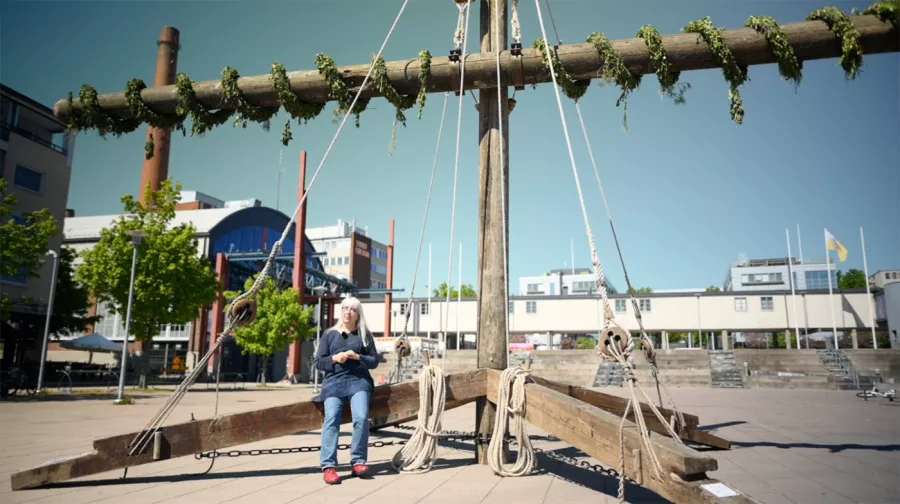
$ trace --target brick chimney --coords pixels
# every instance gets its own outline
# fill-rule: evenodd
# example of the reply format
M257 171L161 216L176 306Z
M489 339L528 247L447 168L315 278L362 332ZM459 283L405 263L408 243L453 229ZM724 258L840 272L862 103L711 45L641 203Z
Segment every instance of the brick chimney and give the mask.
M148 141L152 136L154 143L154 156L148 160L144 158L139 194L139 200L145 203L145 193L148 182L152 190L159 190L162 181L168 179L168 168L171 138L171 132L155 128L148 127ZM178 54L180 47L180 32L176 28L167 26L163 28L157 43L158 49L154 87L158 87L175 84Z

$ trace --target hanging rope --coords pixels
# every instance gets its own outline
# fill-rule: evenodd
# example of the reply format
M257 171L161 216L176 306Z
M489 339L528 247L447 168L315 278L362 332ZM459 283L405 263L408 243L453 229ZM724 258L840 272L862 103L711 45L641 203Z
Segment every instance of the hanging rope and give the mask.
M398 472L417 473L423 473L431 470L435 460L439 437L441 430L446 395L444 374L439 367L427 363L419 375L419 402L418 419L415 432L404 447L395 454L392 460L392 465Z
M512 14L511 21L512 31L512 35L514 42L520 44L522 36L521 27L519 17L518 8L519 0L513 0L512 5Z
M230 335L234 328L249 325L255 317L256 297L276 259L280 253L297 216L341 133L360 96L371 76L376 62L381 56L410 0L404 0L397 15L367 73L314 174L305 192L278 241L274 244L265 264L251 288L236 298L227 308L228 321L224 330L216 339L216 341L152 419L135 437L130 446L129 456L141 452L152 439L154 434L168 417L171 412L197 378L215 351L219 348L226 336Z
M535 453L526 430L525 419L526 396L525 391L525 381L529 374L519 366L507 368L501 373L497 401L497 409L492 436L488 449L488 462L494 473L501 476L524 476L533 472L537 466ZM512 415L512 430L519 448L515 462L511 467L503 464L503 448L506 430L510 421Z
M464 97L464 88L466 47L469 24L470 4L467 2L463 4L456 4L460 11L460 19L462 19L464 8L465 12L464 30L462 35L461 46L457 44L457 49L461 49L459 90L458 121L456 140L456 150L452 201L450 239L449 244L448 275L446 299L446 315L441 307L441 331L443 335L445 348L441 355L442 364L446 352L447 334L449 322L449 308L452 280L453 258L453 250L455 230L455 222L457 202L458 177L459 171L462 116ZM459 330L457 326L457 338L459 338ZM456 308L459 309L459 303Z

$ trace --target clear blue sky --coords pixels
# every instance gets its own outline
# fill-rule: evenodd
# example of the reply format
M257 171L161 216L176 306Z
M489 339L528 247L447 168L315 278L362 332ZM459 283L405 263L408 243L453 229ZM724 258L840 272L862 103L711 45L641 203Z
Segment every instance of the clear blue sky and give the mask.
M779 78L775 65L750 68L750 81L741 90L747 112L743 126L733 125L728 112L728 89L719 70L685 73L681 80L692 85L683 107L661 99L655 76L648 76L629 102L629 132L622 132L616 89L593 84L581 104L634 284L658 289L721 285L728 264L742 252L753 258L786 255L785 227L790 227L796 251L795 223L800 223L805 257L824 257L823 226L850 248L849 261L840 266L862 268L859 227L865 226L870 271L900 267L900 166L898 113L898 54L868 56L861 77L848 83L835 59L807 62L799 91ZM313 70L315 54L324 51L340 65L364 63L376 52L402 2L398 0L258 1L122 1L32 2L3 0L0 33L2 82L49 106L87 82L103 93L121 91L129 78L138 77L152 85L159 32L165 24L179 28L183 40L178 69L199 81L218 79L224 66L236 67L243 75L265 74L276 60L290 70ZM377 239L387 241L390 218L396 218L395 286L409 288L444 95L432 94L420 122L412 112L408 127L399 131L395 156L388 156L393 110L380 99L363 115L361 129L346 128L312 190L308 223L312 227L356 218ZM518 106L511 117L510 272L514 291L520 276L537 274L570 263L570 239L574 239L577 267L590 265L590 254L552 87L547 85L517 93ZM553 11L564 42L580 42L596 30L612 39L631 38L642 25L653 24L663 34L678 33L689 21L709 15L719 27L742 27L749 15L771 15L784 24L801 20L825 3L806 1L640 1L554 0ZM268 134L255 124L246 130L221 127L203 138L174 138L169 175L188 188L226 199L258 198L271 207L275 204L282 117ZM69 204L80 216L121 212L120 196L138 191L145 133L145 128L128 136L103 140L91 132L78 138ZM451 49L457 11L452 1L412 0L384 54L387 60L413 58L421 48L443 56ZM464 244L463 282L476 282L477 198L477 119L471 96L465 98L456 235ZM433 243L434 285L446 279L455 137L457 98L452 94L426 242ZM625 284L572 103L564 98L578 166L601 258L612 282L621 289ZM294 141L284 151L285 178L281 189L281 209L290 215L296 202L299 150L308 150L311 177L336 129L329 106L322 116L302 129L294 127ZM533 1L523 1L520 6L525 47L541 36ZM427 277L427 244L422 257L417 293L423 295ZM836 4L846 12L872 3L868 0ZM477 11L472 14L471 29L477 34ZM454 251L453 282L457 280L457 255ZM478 43L471 37L468 46L474 52Z

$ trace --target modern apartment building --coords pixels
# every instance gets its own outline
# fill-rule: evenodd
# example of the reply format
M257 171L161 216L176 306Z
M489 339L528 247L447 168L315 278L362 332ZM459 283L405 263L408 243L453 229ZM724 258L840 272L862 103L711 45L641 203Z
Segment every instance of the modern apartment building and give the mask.
M335 226L307 227L306 234L313 247L321 254L320 258L326 273L346 280L355 284L360 289L387 289L387 245L373 239L368 234L368 228L359 228L355 221L347 222L339 219ZM360 295L364 298L369 296Z
M793 272L794 289L800 291L829 289L829 266L825 261L791 258L790 266L787 258L740 260L731 264L723 284L723 291L791 291L790 279ZM833 288L837 288L836 267L832 260L830 267L831 284Z
M0 176L8 181L8 192L16 197L17 201L10 218L24 223L24 215L49 208L61 231L49 241L47 259L38 273L40 278L28 278L25 274L0 278L0 289L2 296L13 300L12 312L42 316L46 314L54 259L48 252L59 253L62 240L62 231L69 191L75 136L64 134L65 126L54 117L51 109L7 86L0 84L0 170Z
M892 283L900 282L900 270L880 270L869 276L870 286L877 289L885 289L885 286Z
M565 295L592 295L596 293L596 283L592 268L573 268L552 270L539 276L525 277L519 277L519 295L542 295L546 296ZM607 289L610 294L618 293L616 289L607 279Z

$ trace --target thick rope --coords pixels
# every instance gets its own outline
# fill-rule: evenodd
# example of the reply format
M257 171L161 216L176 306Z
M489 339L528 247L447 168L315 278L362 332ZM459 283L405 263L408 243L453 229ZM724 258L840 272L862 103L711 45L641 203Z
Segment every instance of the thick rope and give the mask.
M429 364L424 367L419 376L419 401L418 420L415 432L403 448L396 453L391 461L394 469L400 472L415 473L423 473L431 470L435 460L439 437L441 429L446 397L444 374L440 368Z
M449 321L449 309L452 281L453 255L457 201L458 177L459 172L461 132L464 99L465 95L463 88L464 84L466 53L466 47L469 25L470 3L466 2L465 4L457 4L462 19L462 9L465 9L465 21L461 44L460 68L458 118L455 161L450 230L447 291L446 296L446 318L441 316L441 332L443 336L445 348L440 357L442 364L446 350ZM459 330L457 326L457 338L459 338ZM457 303L457 311L459 308L459 303ZM442 306L442 315L444 311Z
M502 101L500 56L503 50L498 47L496 42L499 38L499 21L500 17L499 2L495 2L494 23L494 39L491 44L495 46L497 56L496 60L497 80L497 105L499 136L499 158L498 163L501 175L499 180L491 183L499 183L501 190L501 198L503 254L503 272L502 279L503 283L504 303L503 307L505 335L505 352L507 356L507 367L509 367L510 343L509 312L509 304L508 255L507 218L506 174L503 169L505 165L505 141L503 125L503 109L509 105ZM514 20L517 15L514 4ZM515 33L515 21L513 30Z
M255 300L258 292L283 247L283 244L296 220L297 216L341 133L360 96L372 74L376 62L381 56L410 0L404 0L397 15L367 73L337 130L310 182L278 241L274 244L263 268L258 275L252 287L232 301L225 312L231 315L231 310L238 302L251 297ZM229 318L224 331L217 338L214 344L168 400L141 432L135 437L130 446L130 456L143 450L180 400L199 375L202 369L221 344L225 335L230 335L238 320Z
M511 19L512 31L512 36L515 42L520 44L522 36L521 27L519 17L518 8L519 0L513 0L512 5L512 15Z
M524 476L533 472L538 467L535 453L526 430L525 415L526 400L525 383L528 373L519 366L507 368L501 373L497 401L497 410L492 435L488 449L488 462L494 473L501 476ZM515 462L511 467L503 464L503 452L505 436L510 419L512 415L512 430L519 448Z

